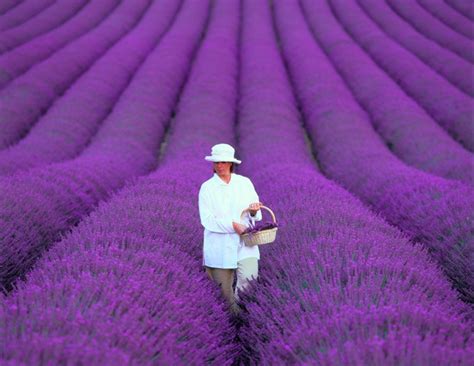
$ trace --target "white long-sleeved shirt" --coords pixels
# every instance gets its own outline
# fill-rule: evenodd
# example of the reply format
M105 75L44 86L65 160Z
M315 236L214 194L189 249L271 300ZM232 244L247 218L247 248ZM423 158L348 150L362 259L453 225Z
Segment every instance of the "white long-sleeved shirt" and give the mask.
M203 258L203 265L215 268L237 268L237 261L250 257L260 258L258 246L247 247L233 228L232 221L248 225L251 216L247 213L241 218L241 214L244 209L248 208L249 204L259 202L258 196L250 179L232 172L230 183L225 183L217 174L202 184L199 193L199 210L201 223L204 227ZM261 211L259 210L253 219L257 221L262 219Z

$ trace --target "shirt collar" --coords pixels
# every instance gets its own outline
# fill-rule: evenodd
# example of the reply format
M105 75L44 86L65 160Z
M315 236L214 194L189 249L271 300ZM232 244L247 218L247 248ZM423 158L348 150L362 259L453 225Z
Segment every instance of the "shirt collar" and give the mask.
M217 174L218 173L214 173L214 178L216 182L218 185L227 186L233 185L235 179L234 174L235 173L231 173L231 179L228 184L223 181Z

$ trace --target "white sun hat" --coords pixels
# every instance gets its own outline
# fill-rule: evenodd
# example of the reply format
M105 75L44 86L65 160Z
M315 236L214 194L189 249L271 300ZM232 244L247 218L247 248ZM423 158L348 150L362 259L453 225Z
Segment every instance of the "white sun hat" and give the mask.
M238 164L242 163L241 162L240 160L235 159L234 155L235 151L235 150L231 145L222 143L213 146L211 152L211 156L206 156L205 159L206 161L217 162L232 162Z

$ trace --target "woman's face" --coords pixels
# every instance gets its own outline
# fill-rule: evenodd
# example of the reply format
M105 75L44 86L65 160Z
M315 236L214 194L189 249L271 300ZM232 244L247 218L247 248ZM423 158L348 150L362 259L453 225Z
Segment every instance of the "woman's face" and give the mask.
M230 171L232 163L230 162L216 162L213 164L216 172L219 176L225 175L229 175L231 173Z

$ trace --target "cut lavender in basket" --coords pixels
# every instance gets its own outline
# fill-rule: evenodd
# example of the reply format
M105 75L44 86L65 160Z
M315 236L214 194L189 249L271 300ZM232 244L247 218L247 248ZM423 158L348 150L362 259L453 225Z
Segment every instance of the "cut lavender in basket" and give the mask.
M274 222L269 222L271 221L263 223L262 222L258 222L254 225L247 228L243 233L244 234L251 234L256 233L263 230L266 230L278 227L278 224Z

